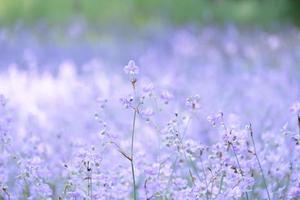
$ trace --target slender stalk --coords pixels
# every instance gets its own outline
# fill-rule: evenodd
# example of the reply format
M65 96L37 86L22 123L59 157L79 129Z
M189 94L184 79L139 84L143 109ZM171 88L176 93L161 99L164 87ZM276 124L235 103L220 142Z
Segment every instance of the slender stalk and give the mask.
M209 196L208 189L209 186L208 185L207 177L204 166L202 158L202 153L201 151L200 159L202 170L204 176L206 188L206 199L208 200L209 199L208 194Z
M221 193L222 189L223 182L224 180L224 176L225 176L223 172L222 174L219 187L219 191L217 195L219 195Z
M232 148L232 150L233 152L237 163L241 174L243 178L244 175L240 164L240 163L236 152L232 143L230 141L229 144ZM246 194L246 199L249 200L248 192L244 193Z
M134 109L133 122L132 128L131 143L131 149L130 153L131 161L130 159L131 165L132 176L133 184L133 194L134 200L137 200L137 198L136 185L135 178L134 161L133 151L134 149L134 139L135 129L135 125L136 119L137 109Z
M90 199L93 200L93 186L92 177L92 173L91 171L90 182Z
M261 167L261 163L258 157L255 144L253 135L253 131L251 125L251 123L249 127L250 129L250 133L251 139L253 146L254 150L254 154L258 163L262 176L264 185L267 193L268 199L271 200L270 195L268 189L268 188L265 177L262 166Z
M173 163L171 169L172 167L172 170L168 181L167 188L169 189L171 182L173 178L174 172L175 174L176 166L179 158L180 157L176 156L175 161Z
M242 176L243 178L244 176L239 160L237 154L235 150L232 142L228 141L229 146L231 146L238 166L241 174ZM223 117L223 113L222 115L222 122L221 122L224 127L225 130L228 134L228 132L231 133L231 131L229 132L226 125L224 120ZM245 192L246 196L246 199L249 200L249 197L248 192Z

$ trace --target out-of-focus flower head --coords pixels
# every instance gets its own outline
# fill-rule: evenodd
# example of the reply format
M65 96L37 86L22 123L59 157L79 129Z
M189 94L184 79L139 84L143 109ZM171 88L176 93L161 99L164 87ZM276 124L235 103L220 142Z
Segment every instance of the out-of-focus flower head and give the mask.
M199 95L195 95L186 99L186 106L191 109L194 110L200 109L201 105L200 104L200 97Z
M219 111L219 112L216 113L207 117L208 122L213 126L215 126L220 123L222 122L223 118L223 113Z
M145 85L144 84L143 91L143 92L149 94L147 93L152 93L152 92L154 88L154 87L153 83L149 83Z
M136 62L132 60L131 59L125 67L124 66L124 71L126 74L133 75L133 76L138 74L139 72L139 67L134 63Z
M164 100L166 104L172 99L173 99L174 95L173 97L173 93L172 95L171 93L167 91L163 91L160 96L162 100L163 99Z
M147 119L155 114L154 113L154 112L152 108L146 108L141 111L141 116L146 119Z
M300 116L300 101L296 102L292 105L290 109L291 111L299 116Z
M128 96L120 98L121 103L126 107L124 108L132 108L134 103L134 97L130 96Z

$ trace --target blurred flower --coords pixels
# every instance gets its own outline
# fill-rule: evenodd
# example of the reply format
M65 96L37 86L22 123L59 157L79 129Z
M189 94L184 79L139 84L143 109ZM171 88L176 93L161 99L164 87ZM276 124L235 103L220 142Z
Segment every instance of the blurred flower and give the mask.
M296 102L291 106L290 110L294 113L298 115L300 115L300 102L298 102L300 101Z
M131 75L135 75L139 73L139 68L140 67L136 66L135 61L131 60L130 60L126 66L124 68L124 72L127 74Z
M146 85L144 85L143 90L144 93L151 93L153 91L154 87L153 83L152 82Z
M195 95L195 96L190 97L186 99L186 106L193 110L195 110L200 109L201 105L200 107L200 99L199 95Z
M207 117L208 122L213 126L215 126L219 123L222 122L223 118L223 114L222 112L218 112L215 114L211 115Z
M153 116L154 113L152 108L145 108L147 109L143 109L141 112L141 115L142 117L147 119L152 116Z
M167 91L163 91L160 96L165 102L166 104L172 99L173 99L174 96L169 92Z
M133 102L134 98L131 96L126 96L128 97L124 97L120 98L121 103L126 107L124 108L128 108L133 107Z

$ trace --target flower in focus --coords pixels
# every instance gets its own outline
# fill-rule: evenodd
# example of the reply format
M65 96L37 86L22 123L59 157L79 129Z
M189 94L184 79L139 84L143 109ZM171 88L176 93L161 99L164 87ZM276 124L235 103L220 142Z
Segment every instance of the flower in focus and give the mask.
M193 110L195 110L200 109L201 105L200 107L200 99L199 95L195 95L195 96L190 97L186 99L186 106Z
M126 66L124 68L124 72L127 74L131 75L135 75L139 73L139 68L140 67L136 66L135 61L131 60L130 60Z

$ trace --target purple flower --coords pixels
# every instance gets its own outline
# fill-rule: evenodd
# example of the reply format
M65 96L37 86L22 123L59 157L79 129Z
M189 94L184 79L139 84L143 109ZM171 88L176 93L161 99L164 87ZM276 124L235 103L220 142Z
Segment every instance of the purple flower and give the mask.
M124 97L120 98L121 103L126 107L124 108L132 108L133 106L134 97L130 96L126 96L128 97Z
M153 83L150 83L146 85L143 87L143 92L146 93L151 93L153 91L154 87Z
M186 106L193 110L195 110L200 109L201 105L200 104L200 99L199 95L195 95L186 99Z
M153 116L154 112L152 108L145 108L147 109L143 109L141 112L141 116L146 119L147 119L152 116Z
M300 115L300 101L297 102L296 102L291 106L290 110L294 113L298 115Z
M213 126L215 126L219 123L222 122L223 118L223 113L221 112L219 112L213 115L208 116L207 119L209 123Z
M124 67L124 71L126 74L133 75L137 75L139 72L139 68L140 67L136 66L135 62L136 61L130 60L126 66Z
M169 92L167 91L163 91L160 96L162 100L163 99L164 100L166 104L172 99L173 99L174 96Z

